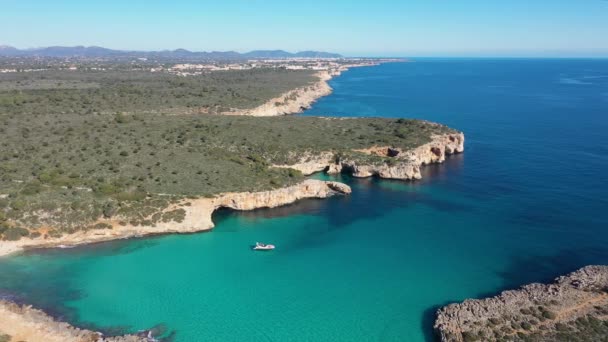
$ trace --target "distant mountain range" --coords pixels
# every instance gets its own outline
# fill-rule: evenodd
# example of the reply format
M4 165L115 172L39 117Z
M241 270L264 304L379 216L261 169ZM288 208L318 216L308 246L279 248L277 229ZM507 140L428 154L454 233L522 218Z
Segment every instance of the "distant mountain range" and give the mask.
M170 58L193 59L246 59L269 58L338 58L343 57L339 54L317 51L304 51L292 53L282 50L257 50L245 53L240 53L233 51L195 52L183 49L156 51L134 51L116 50L94 46L87 47L83 46L65 47L61 46L57 46L29 49L18 49L11 46L4 45L0 47L0 56L30 56L53 57L94 57L102 58L106 57L123 58L127 57L134 58Z

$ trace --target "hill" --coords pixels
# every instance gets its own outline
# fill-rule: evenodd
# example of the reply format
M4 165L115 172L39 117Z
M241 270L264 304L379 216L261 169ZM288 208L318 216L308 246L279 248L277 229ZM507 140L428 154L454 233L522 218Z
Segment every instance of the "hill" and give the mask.
M116 50L95 46L76 46L70 47L60 46L56 46L28 49L19 49L9 46L4 45L0 47L0 56L8 56L13 57L18 56L63 57L86 57L109 58L127 57L132 58L186 58L196 60L229 60L248 59L271 58L341 58L340 54L318 51L305 51L293 53L282 50L257 50L245 53L240 53L233 51L226 51L196 52L183 49L156 51L136 51Z

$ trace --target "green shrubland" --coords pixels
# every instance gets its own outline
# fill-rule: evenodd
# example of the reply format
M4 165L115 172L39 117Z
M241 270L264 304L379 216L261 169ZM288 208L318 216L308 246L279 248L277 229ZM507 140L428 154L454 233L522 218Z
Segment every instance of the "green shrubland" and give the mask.
M12 240L28 235L24 227L34 233L37 227L51 227L49 235L56 236L82 229L100 229L96 222L101 218L116 219L137 225L169 220L183 220L182 213L174 212L156 216L170 204L186 197L210 197L223 192L267 190L300 182L304 178L300 172L287 168L273 168L272 164L292 164L303 156L331 152L338 158L347 158L369 163L386 163L387 159L352 151L376 145L412 148L428 142L434 133L453 132L447 127L416 120L368 118L354 119L302 117L255 117L185 114L180 109L186 108L194 93L203 92L196 105L211 104L234 107L250 106L294 86L310 81L310 74L281 71L254 70L210 75L203 79L179 78L168 75L118 74L43 73L35 77L62 80L64 85L85 82L87 86L49 89L24 82L19 89L0 85L0 134L2 141L0 152L0 233L3 239ZM14 81L15 76L1 75L0 84ZM224 93L229 88L239 94L237 101Z

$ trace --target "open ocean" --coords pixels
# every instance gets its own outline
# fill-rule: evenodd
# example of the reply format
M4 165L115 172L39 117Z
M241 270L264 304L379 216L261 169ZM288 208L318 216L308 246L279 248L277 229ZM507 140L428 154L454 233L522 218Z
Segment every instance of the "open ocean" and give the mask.
M308 200L283 208L242 213L224 211L215 215L216 229L209 233L119 241L69 249L37 251L0 260L0 294L9 294L77 324L110 331L131 332L163 324L176 341L432 341L434 312L440 306L467 298L487 296L534 281L545 281L588 264L608 264L608 60L444 59L419 59L409 63L391 63L375 67L355 68L330 81L335 93L322 99L303 115L410 117L440 122L466 132L465 152L440 165L425 167L423 181L409 182L333 177L353 186L353 195L325 200ZM248 247L257 240L277 244L273 253L253 253Z

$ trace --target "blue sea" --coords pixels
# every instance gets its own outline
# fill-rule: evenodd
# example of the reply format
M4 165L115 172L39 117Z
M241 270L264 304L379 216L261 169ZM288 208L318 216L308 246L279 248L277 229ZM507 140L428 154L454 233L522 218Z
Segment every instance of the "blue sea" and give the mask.
M466 133L465 153L449 158L444 164L425 167L422 181L407 182L319 175L313 177L339 180L352 185L353 195L325 200L308 200L282 208L241 213L223 211L215 214L216 229L208 233L119 241L69 249L32 252L0 260L0 292L35 305L73 323L110 332L131 332L161 324L173 341L433 341L432 324L437 307L467 298L487 296L531 282L549 280L588 264L608 264L608 60L540 59L417 59L409 62L351 69L330 82L335 92L319 101L303 115L363 117L409 117L441 122ZM271 253L253 253L247 246L256 241L272 242L279 247Z

